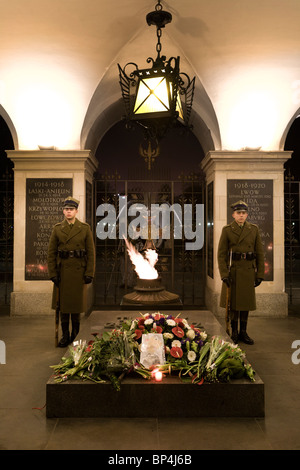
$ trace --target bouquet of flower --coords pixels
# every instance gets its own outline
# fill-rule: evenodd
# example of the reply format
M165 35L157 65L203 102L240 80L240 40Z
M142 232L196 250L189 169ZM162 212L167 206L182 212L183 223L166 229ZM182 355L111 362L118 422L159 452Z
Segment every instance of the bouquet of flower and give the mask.
M116 390L120 390L120 383L124 375L132 371L148 379L152 377L153 368L163 373L177 372L181 380L199 384L210 382L226 381L246 376L253 381L255 373L250 364L246 363L245 354L237 345L224 340L219 336L209 336L200 325L191 324L185 319L180 319L180 314L175 317L157 312L152 314L141 314L135 319L124 322L121 328L106 332L99 336L95 333L94 340L87 343L83 341L76 341L69 348L69 355L62 358L62 364L53 366L55 380L59 382L74 378L88 379L98 383L109 380ZM150 333L162 335L165 351L165 363L146 367L140 362L142 336Z
M197 325L192 324L190 325L186 319L182 319L178 316L166 315L157 312L152 314L145 314L133 320L130 325L129 329L134 332L134 336L138 344L140 344L142 335L149 333L161 333L164 339L167 362L175 362L179 359L183 359L189 362L191 362L195 360L208 336L206 332ZM124 324L123 328L128 329L128 325Z
M165 345L166 363L158 365L159 370L164 372L179 371L179 375L182 380L189 381L200 384L205 381L208 382L228 381L232 378L241 378L246 375L250 380L254 380L255 373L250 364L245 364L245 355L241 349L236 345L224 340L219 336L210 337L200 325L189 324L186 319L181 319L180 316L166 315L157 312L152 314L148 314L141 315L129 323L123 325L123 328L130 330L136 340L138 350L135 356L139 357L139 353L142 335L150 333L162 333ZM153 374L137 361L135 367L135 371L141 374L143 377L150 378Z
M123 330L114 330L111 332L105 332L100 336L94 334L94 340L87 345L85 341L74 342L69 348L69 355L62 358L62 363L52 367L54 370L54 377L57 382L61 382L73 378L87 379L99 383L110 380L114 387L119 390L122 377L135 365L135 356L134 349L135 345L129 336Z

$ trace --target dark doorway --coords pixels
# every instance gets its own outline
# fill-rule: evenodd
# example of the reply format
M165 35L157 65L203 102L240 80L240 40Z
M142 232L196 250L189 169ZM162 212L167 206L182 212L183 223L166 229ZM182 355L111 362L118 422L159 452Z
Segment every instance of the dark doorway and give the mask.
M290 309L294 307L298 309L300 305L300 137L300 117L296 117L289 131L287 136L284 150L293 151L292 158L285 163L285 179L284 186L285 208L285 272L286 292L288 292Z
M203 150L198 140L191 131L187 131L182 127L171 129L163 139L159 143L159 153L149 171L147 165L144 159L140 154L140 144L144 142L144 136L142 131L139 127L134 130L128 130L122 121L114 125L106 134L101 141L96 152L96 157L99 162L98 172L96 178L104 174L105 169L112 174L116 172L124 179L150 180L159 179L167 179L176 181L182 173L187 175L192 173L201 174L200 163L204 156Z
M150 169L140 152L140 144L144 136L138 130L130 131L125 128L124 123L119 122L103 138L96 153L99 164L98 171L95 176L94 187L95 209L104 202L112 204L118 213L119 195L126 196L129 205L135 202L141 202L147 206L149 202L158 204L165 203L169 204L178 203L183 207L184 203L204 204L205 190L204 177L200 168L200 163L204 155L202 148L192 132L184 133L177 129L171 131L159 144L159 153ZM197 251L185 251L185 239L179 240L169 239L157 248L158 256L157 270L166 289L179 295L185 308L199 308L204 307L205 259L205 247ZM136 276L122 240L100 239L96 237L96 254L95 305L98 308L116 307L120 305L123 295L132 290Z
M13 139L6 123L0 115L0 311L5 314L9 314L10 296L12 291L13 279L13 234L14 212L14 189L13 164L7 156L5 151L14 149Z

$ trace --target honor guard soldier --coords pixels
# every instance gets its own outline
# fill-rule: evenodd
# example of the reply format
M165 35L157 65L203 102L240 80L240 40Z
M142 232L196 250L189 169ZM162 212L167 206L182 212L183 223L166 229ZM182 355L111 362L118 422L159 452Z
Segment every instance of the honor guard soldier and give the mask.
M264 280L264 253L258 226L254 224L247 222L248 210L248 206L245 202L240 200L231 206L233 211L232 215L234 219L232 223L223 227L218 248L218 262L220 275L223 282L220 302L220 306L226 308L226 290L230 287L230 312L231 328L232 332L231 337L234 342L242 341L247 344L253 344L254 342L247 333L248 312L256 309L255 288ZM238 320L240 320L240 329L238 332Z
M56 308L57 291L59 288L60 310L62 337L58 344L59 347L66 347L73 342L79 332L80 324L80 313L85 312L85 285L91 283L94 277L95 265L95 252L93 239L91 230L89 225L80 221L76 218L78 211L79 201L72 197L68 197L64 202L63 207L64 220L54 226L49 242L48 253L48 270L50 279L54 282L52 309ZM70 335L69 328L69 324L70 314L71 316L72 329Z

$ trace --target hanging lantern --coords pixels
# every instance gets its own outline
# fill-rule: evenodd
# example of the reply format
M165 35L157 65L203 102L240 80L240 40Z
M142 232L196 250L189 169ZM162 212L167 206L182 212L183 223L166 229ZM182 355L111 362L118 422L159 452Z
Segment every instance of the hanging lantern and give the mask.
M152 63L152 68L140 69L136 63L130 62L122 68L118 63L120 84L126 112L126 120L129 127L136 124L143 128L148 139L161 139L169 129L173 127L179 122L185 126L190 127L189 122L194 94L195 76L191 81L187 74L180 72L180 57L172 57L166 61L166 56L161 56L161 40L162 28L172 21L172 15L168 12L163 11L159 0L154 11L149 13L146 17L147 24L156 26L158 42L156 46L157 56L156 60L150 57L147 59L147 63Z

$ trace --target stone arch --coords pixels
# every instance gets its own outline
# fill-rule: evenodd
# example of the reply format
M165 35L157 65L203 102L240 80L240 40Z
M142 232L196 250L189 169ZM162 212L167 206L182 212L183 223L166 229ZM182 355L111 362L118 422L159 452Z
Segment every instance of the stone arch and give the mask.
M289 122L285 130L282 140L280 149L288 151L292 151L292 158L285 162L284 166L286 171L291 172L291 173L295 179L300 180L300 145L298 137L299 136L300 120L300 110L298 110L293 116Z
M124 105L121 96L121 92L118 80L117 63L115 60L114 63L105 74L99 83L90 102L85 118L82 129L81 138L81 149L89 150L95 155L97 155L97 149L104 141L110 130L114 131L113 127L120 122L124 113ZM191 121L193 128L193 140L197 140L205 155L209 151L221 149L221 140L217 118L211 102L198 77L196 77L195 92ZM109 271L107 267L102 265L97 278L99 283L98 287L95 289L97 293L95 303L101 305L114 294L118 302L120 293L117 277ZM197 294L195 302L204 302L203 291L197 287ZM99 158L99 176L103 169L106 170L104 161ZM97 205L98 203L97 186L97 173L95 176L95 199ZM97 253L101 253L101 250L110 249L101 246L101 242L98 242ZM107 286L101 277L103 272L107 274ZM201 282L197 280L192 287L188 284L192 291ZM192 73L183 64L182 68L192 77ZM202 279L203 273L200 268L197 273ZM104 259L110 259L112 255L104 256ZM118 192L119 190L119 184L122 185L123 177L118 184ZM103 262L101 256L96 264ZM119 64L124 64L125 60L119 60ZM120 193L123 193L123 189L120 185ZM139 191L143 193L144 185ZM141 158L141 166L145 166ZM201 190L205 184L201 182ZM201 251L201 257L206 255ZM206 265L201 260L201 266ZM100 188L102 181L98 181ZM173 276L169 276L169 283ZM188 276L185 281L188 282ZM180 180L177 185L181 184ZM189 168L185 169L189 172ZM186 298L186 302L190 301Z
M282 135L279 146L279 150L284 150L287 137L289 131L295 120L300 114L300 109L299 107L288 123Z
M7 125L12 137L15 151L16 150L18 150L19 146L18 142L18 138L16 130L14 125L10 117L3 107L3 106L0 105L0 117L1 115Z

